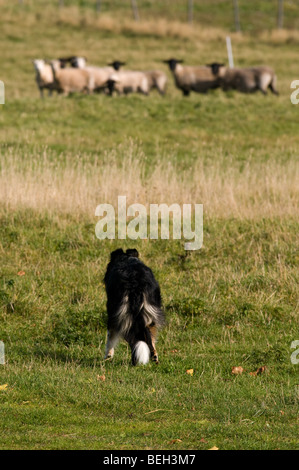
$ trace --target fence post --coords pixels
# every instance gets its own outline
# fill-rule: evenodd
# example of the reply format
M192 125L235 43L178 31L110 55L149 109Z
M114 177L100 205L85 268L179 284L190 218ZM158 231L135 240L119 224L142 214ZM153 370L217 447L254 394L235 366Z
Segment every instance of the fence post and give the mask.
M133 14L135 21L139 21L140 18L139 17L138 7L137 4L137 0L131 0L131 3Z
M283 0L278 0L278 28L281 29L283 28L284 18L284 4Z
M193 22L193 0L188 0L188 21L191 25Z
M240 19L239 10L238 0L233 0L234 11L235 27L236 31L239 32L241 31L240 23Z
M232 48L231 39L228 35L226 38L227 51L228 55L229 66L230 68L234 68L234 64Z

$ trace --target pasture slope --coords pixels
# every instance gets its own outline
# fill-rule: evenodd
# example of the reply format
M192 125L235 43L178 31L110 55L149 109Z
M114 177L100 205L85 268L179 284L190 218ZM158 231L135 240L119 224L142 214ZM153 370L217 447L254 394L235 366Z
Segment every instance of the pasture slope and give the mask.
M298 449L299 365L291 363L291 343L298 339L298 158L299 154L298 107L290 103L290 82L299 78L298 59L299 34L295 31L271 31L272 23L262 23L263 29L242 35L231 34L236 65L270 64L277 72L280 96L244 95L219 91L182 98L162 60L176 55L192 65L225 60L225 30L206 21L206 28L197 22L193 27L164 19L156 21L150 16L139 23L104 13L98 18L89 10L46 8L24 7L0 1L0 79L5 83L6 103L0 107L0 338L5 343L6 365L0 365L0 449L212 449ZM160 283L168 322L157 343L161 365L131 368L127 344L121 343L112 362L103 362L105 335L105 295L102 281L111 249L136 246L145 262L150 265ZM103 95L39 98L31 59L42 57L53 58L68 54L86 55L90 63L102 65L113 59L126 60L130 68L166 70L169 75L168 95L109 97ZM99 241L95 236L95 207L102 202L113 203L124 193L131 203L204 203L204 244L201 250L186 255L181 240ZM223 27L229 28L228 12L223 10ZM242 375L232 375L232 367L243 367ZM265 372L252 374L265 365Z

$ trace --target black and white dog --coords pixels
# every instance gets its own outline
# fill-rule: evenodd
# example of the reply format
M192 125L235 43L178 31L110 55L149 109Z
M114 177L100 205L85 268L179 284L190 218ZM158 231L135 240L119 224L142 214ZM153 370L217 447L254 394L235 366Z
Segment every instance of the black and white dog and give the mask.
M149 363L150 357L158 364L158 357L155 344L158 329L163 326L165 320L161 300L160 288L150 268L138 259L138 251L134 249L129 249L125 252L121 249L116 249L111 256L104 279L107 295L108 329L105 359L112 358L114 354L114 349L120 339L124 338L130 345L132 354L132 365Z

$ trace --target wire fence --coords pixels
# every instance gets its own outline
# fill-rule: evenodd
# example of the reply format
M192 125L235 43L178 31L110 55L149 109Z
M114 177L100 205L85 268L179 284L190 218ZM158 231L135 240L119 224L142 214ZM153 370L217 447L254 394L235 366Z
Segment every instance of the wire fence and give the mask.
M2 0L1 4L10 3L18 4L27 10L51 5L60 8L78 7L82 10L93 10L99 14L105 14L118 15L124 17L130 17L137 21L160 18L187 22L191 24L204 24L208 26L222 27L239 31L244 31L280 28L299 29L299 0L162 0L43 0Z

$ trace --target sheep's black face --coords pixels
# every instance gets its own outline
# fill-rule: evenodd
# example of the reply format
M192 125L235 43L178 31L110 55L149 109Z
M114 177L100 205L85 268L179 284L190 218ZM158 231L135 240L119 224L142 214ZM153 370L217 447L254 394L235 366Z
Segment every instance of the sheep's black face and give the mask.
M67 62L65 59L59 59L60 64L60 68L66 68Z
M73 58L72 57L70 61L71 67L76 68L78 68L79 64L78 65L78 61L76 57Z
M164 63L168 64L171 71L174 72L178 63L183 63L183 60L171 59L167 60L165 60Z
M122 66L126 65L126 63L119 61L115 61L113 62L108 64L108 65L113 67L116 71L119 71L121 67Z
M216 76L218 75L220 68L224 66L224 64L216 63L210 63L212 64L207 64L207 66L211 67L212 73Z

